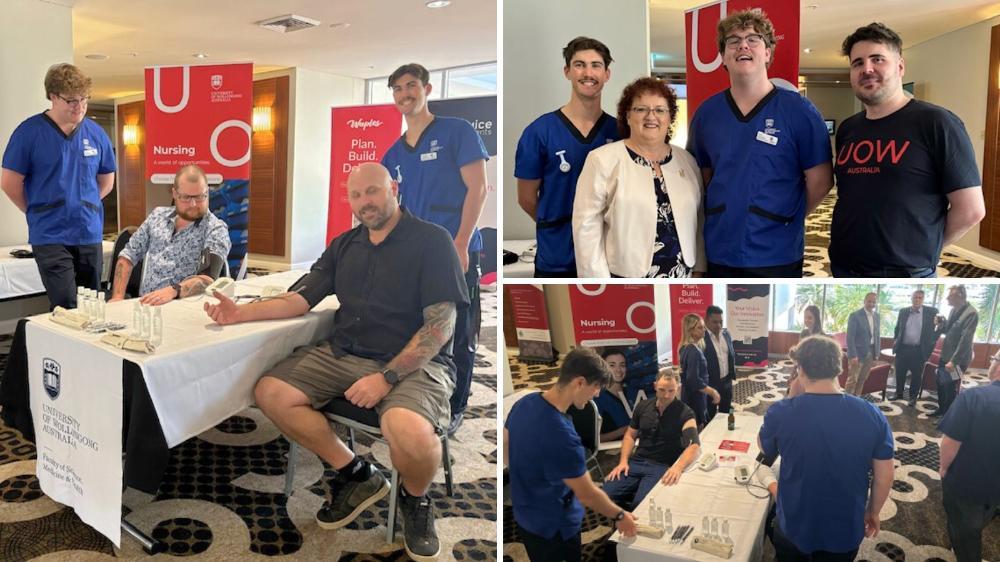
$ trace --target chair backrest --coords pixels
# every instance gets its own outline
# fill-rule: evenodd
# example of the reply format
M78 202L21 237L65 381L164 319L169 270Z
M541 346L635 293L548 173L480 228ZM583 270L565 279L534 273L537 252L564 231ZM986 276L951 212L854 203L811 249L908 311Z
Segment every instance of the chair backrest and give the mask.
M582 409L576 408L575 405L570 405L568 412L573 422L574 427L581 439L583 446L589 451L595 451L599 449L600 428L602 419L598 412L596 404L592 399Z
M886 390L890 368L889 363L881 363L872 367L866 380L862 390L862 394L872 393Z
M238 281L245 279L247 273L248 263L248 256L244 254L244 256L240 263L240 267L234 280Z

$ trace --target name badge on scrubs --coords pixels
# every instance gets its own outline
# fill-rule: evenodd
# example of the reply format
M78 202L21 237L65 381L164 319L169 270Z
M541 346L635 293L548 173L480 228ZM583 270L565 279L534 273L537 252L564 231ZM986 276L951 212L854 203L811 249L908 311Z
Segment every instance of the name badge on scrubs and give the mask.
M428 153L424 153L420 154L420 161L423 162L432 160L436 160L437 156L437 152L430 152Z
M756 135L756 140L769 144L773 146L777 144L778 138L775 136L767 134L759 130Z
M95 148L89 147L84 149L83 154L86 157L96 156L98 154L98 150Z

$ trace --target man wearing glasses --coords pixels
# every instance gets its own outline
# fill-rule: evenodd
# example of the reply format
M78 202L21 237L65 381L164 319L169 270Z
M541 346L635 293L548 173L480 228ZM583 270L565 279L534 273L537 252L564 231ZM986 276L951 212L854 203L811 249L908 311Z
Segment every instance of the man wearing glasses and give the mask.
M801 277L804 251L804 221L806 214L820 203L832 186L830 141L824 122L815 107L797 92L775 87L766 74L775 53L774 28L763 12L756 9L734 13L718 23L718 47L732 87L707 99L697 110L690 127L688 150L701 166L706 188L704 237L708 263L707 275L713 277Z
M142 304L161 305L175 299L199 293L219 275L231 246L227 224L208 211L208 184L204 171L196 165L186 165L176 173L172 191L175 207L156 207L131 238L117 259L110 301L122 300L134 266L144 259L145 263L139 291ZM198 275L203 252L209 255L207 275Z
M71 64L58 64L48 68L43 85L52 107L23 121L12 133L3 156L0 186L8 197L27 216L28 236L51 306L76 307L76 286L99 289L102 270L102 237L104 213L101 201L113 188L116 160L110 140L98 124L85 118L92 80Z

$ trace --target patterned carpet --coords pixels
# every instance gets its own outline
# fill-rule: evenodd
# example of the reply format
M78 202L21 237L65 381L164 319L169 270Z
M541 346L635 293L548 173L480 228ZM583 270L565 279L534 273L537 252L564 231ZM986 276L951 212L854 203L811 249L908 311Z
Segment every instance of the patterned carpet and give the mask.
M936 419L927 415L937 407L935 393L925 391L914 410L903 401L881 401L881 395L867 395L866 399L878 405L889 421L895 438L895 478L890 495L881 513L882 529L877 538L864 540L856 560L875 562L924 562L955 561L955 555L949 548L938 468L940 433L936 428ZM750 412L762 415L772 403L783 398L791 371L791 360L774 361L768 368L742 371L734 387L734 401ZM610 521L587 509L583 525L584 561L614 560L614 551L603 540L611 531ZM558 375L558 366L525 365L512 358L510 363L515 391L528 388L548 388ZM519 562L528 560L523 547L519 542L509 502L504 501L504 561ZM1000 519L996 519L984 530L984 561L1000 561ZM965 378L962 386L966 388L988 383L985 371L973 369ZM617 463L618 451L605 451L598 458L605 473ZM765 560L773 560L773 547L765 540ZM890 397L893 390L894 376L889 375Z
M260 411L251 408L173 449L170 465L155 498L129 489L124 502L132 510L127 519L167 544L169 557L194 556L199 560L248 560L252 559L370 561L407 560L399 531L394 545L385 543L385 524L388 504L385 498L344 529L330 532L317 527L313 516L330 493L327 482L334 473L313 454L300 447L292 498L287 501L282 492L288 443ZM455 486L453 498L446 495L443 472L440 468L430 491L437 514L437 529L441 542L441 560L496 561L497 491L496 469L497 351L497 316L496 293L482 293L482 330L466 421L450 442ZM79 520L75 513L42 495L35 477L35 448L16 431L0 426L0 560L99 560L147 558L138 543L123 534L121 551L116 552L109 541ZM388 478L389 448L359 435L357 452L382 468ZM11 337L0 337L0 373L5 368Z
M832 221L833 209L836 202L836 189L830 192L817 209L806 217L803 277L831 277L828 253L830 238L830 226ZM936 272L939 277L952 277L975 278L1000 276L1000 271L994 270L983 264L977 264L944 249Z

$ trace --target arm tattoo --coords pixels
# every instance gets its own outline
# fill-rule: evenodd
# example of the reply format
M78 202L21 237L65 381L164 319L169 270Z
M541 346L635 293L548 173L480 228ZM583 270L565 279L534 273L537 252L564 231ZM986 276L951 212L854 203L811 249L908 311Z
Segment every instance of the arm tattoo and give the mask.
M451 338L455 330L456 314L455 302L445 301L428 306L423 309L424 324L416 333L401 352L388 363L387 367L397 372L401 377L409 374L421 368L431 360Z
M133 267L133 265L127 258L119 257L116 264L115 273L112 286L112 296L124 296Z
M197 275L184 279L180 284L180 294L177 298L183 298L203 293L205 289L210 283L205 283L203 275Z

